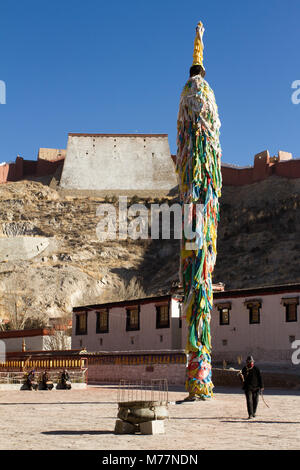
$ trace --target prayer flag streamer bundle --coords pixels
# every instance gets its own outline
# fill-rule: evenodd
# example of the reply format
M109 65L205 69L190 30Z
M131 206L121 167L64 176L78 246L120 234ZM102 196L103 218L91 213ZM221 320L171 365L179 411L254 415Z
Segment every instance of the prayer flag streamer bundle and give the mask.
M211 373L211 344L210 321L213 302L212 275L216 260L217 250L217 227L219 220L219 204L218 199L221 195L222 178L221 173L221 150L219 139L220 120L213 90L204 79L203 74L199 73L191 76L184 87L181 96L177 124L177 145L176 168L179 182L180 198L183 216L183 232L181 250L181 262L180 271L184 294L184 307L183 311L188 325L188 336L186 348L188 359L186 387L190 396L211 397L213 388ZM184 229L186 218L190 222L194 236L193 240L188 239ZM200 22L196 30L199 37L199 25L201 25L201 48L199 48L199 39L197 47L203 55L202 37L204 29ZM203 66L202 57L199 63Z

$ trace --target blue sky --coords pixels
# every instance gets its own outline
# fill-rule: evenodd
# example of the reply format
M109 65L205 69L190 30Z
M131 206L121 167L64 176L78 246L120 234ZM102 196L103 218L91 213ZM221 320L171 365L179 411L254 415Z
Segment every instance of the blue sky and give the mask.
M222 123L221 140L224 162L240 165L252 165L254 154L266 149L274 156L278 150L291 151L295 157L300 157L300 106L292 103L292 83L300 78L300 26L300 0L214 0L188 0L116 1L88 0L83 1L5 0L0 6L0 79L6 83L6 104L0 104L0 161L14 161L17 153L27 159L36 159L39 147L66 148L68 132L105 133L168 133L171 152L176 154L176 123L180 93L187 78L192 59L195 26L200 19L204 24L204 62L207 80L214 90Z

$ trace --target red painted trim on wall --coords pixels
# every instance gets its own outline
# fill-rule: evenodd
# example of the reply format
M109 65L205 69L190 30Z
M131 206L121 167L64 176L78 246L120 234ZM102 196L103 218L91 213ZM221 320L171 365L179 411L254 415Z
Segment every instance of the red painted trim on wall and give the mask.
M99 134L79 133L69 133L68 136L73 136L92 137L168 137L168 134Z
M263 295L267 295L282 294L294 292L299 292L300 296L300 284L296 284L292 285L268 286L265 287L248 289L229 290L222 292L218 292L214 293L214 299L217 300L232 298L247 297L252 296Z
M47 329L31 329L29 330L13 330L0 332L0 339L7 338L17 338L28 337L41 336L45 336L52 335L54 331L55 330Z
M128 307L146 304L156 302L160 302L167 301L171 300L172 295L167 295L163 296L159 296L140 299L135 299L126 301L106 303L102 304L99 304L84 306L73 307L73 312L76 313L84 312L90 310L96 310L106 308L125 307L129 306Z

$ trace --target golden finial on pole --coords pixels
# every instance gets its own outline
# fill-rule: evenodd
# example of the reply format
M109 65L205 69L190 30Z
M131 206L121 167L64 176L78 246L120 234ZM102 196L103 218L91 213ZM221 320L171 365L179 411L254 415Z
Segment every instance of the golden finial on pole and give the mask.
M194 42L193 65L201 65L204 70L203 61L203 53L204 47L203 40L203 36L205 29L202 22L201 21L197 24L196 31L196 36Z

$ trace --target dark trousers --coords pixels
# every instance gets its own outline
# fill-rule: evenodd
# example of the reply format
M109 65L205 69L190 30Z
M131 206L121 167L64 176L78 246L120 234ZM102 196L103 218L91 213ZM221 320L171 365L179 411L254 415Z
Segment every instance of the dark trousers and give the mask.
M250 416L254 416L256 414L256 410L258 405L259 397L259 389L255 390L245 390L245 392L247 404L248 415Z

